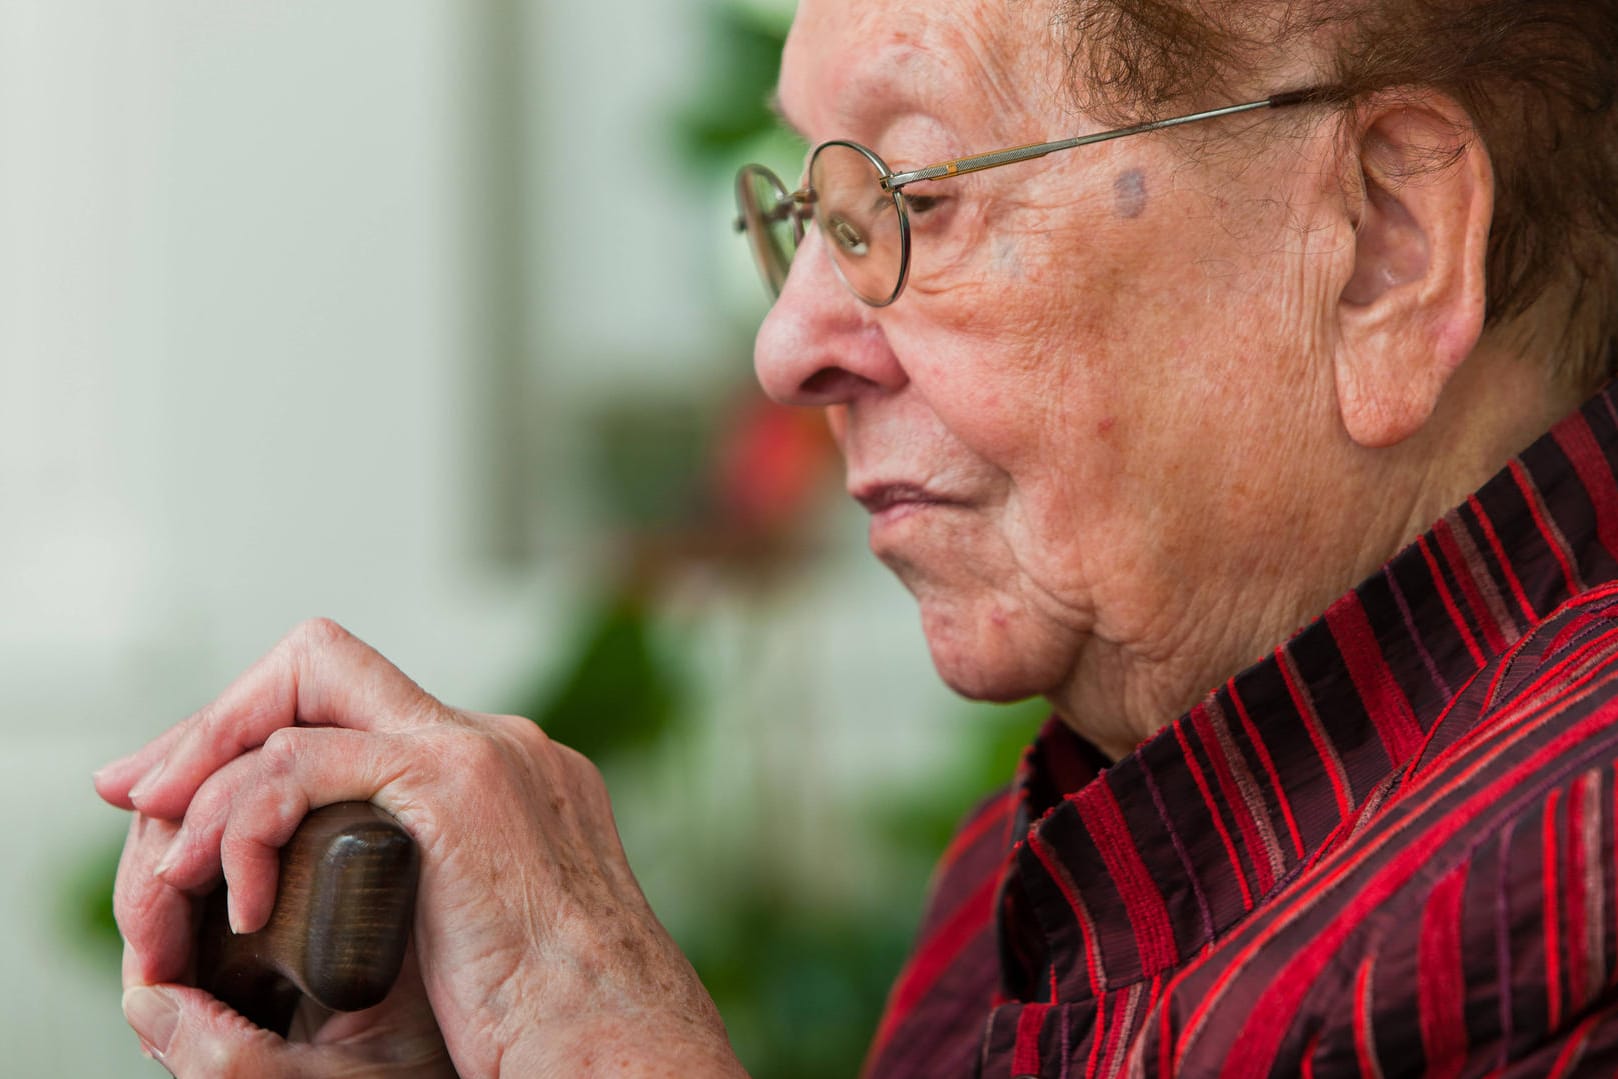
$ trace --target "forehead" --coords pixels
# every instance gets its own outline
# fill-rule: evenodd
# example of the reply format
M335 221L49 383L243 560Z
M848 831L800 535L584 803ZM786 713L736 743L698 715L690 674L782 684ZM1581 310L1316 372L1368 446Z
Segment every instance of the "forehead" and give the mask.
M1048 87L1042 62L1050 59L1048 5L1021 0L801 0L786 47L781 68L780 98L787 117L815 138L827 137L835 127L817 131L818 126L870 121L906 110L945 113L964 120L976 115L1001 115L1021 109L1031 90Z

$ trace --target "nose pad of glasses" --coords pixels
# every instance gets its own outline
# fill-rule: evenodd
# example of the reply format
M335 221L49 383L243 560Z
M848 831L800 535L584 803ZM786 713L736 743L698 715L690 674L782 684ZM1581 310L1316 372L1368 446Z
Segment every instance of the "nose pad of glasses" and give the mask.
M842 216L830 216L825 223L826 229L842 251L861 257L869 252L869 245L863 233L852 223Z

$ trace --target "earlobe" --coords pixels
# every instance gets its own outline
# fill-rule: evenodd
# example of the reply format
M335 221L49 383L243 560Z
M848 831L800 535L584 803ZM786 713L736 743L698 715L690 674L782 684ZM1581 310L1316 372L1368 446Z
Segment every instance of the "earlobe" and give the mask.
M1493 180L1488 158L1464 110L1444 96L1431 92L1414 96L1405 94L1362 112L1355 157L1361 196L1356 212L1354 257L1337 297L1338 334L1335 373L1340 414L1349 437L1368 447L1393 445L1413 435L1427 422L1452 375L1471 353L1482 332L1485 301L1485 258L1493 204Z

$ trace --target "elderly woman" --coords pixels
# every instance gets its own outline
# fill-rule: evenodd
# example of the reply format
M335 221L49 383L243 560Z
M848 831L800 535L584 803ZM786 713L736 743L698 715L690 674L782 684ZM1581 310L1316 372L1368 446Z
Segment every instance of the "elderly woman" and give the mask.
M758 168L740 177L742 223L777 300L757 339L759 380L778 401L825 409L847 461L847 490L870 511L870 546L915 595L938 671L964 695L1000 700L1043 694L1055 711L1010 789L973 812L944 856L915 953L895 987L867 1067L872 1076L1610 1073L1618 1046L1618 400L1605 382L1618 338L1618 6L1610 0L1250 1L804 0L782 61L780 111L816 147L796 192ZM102 796L137 813L117 885L129 1018L149 1049L179 1074L336 1075L364 1068L413 1074L737 1075L712 1003L643 900L620 851L603 788L589 764L517 718L466 714L441 704L335 625L298 629L207 709L97 777ZM298 1046L251 1027L185 980L194 894L224 869L239 930L262 925L273 898L276 851L311 805L369 798L398 816L424 855L412 967L384 1007L334 1020Z

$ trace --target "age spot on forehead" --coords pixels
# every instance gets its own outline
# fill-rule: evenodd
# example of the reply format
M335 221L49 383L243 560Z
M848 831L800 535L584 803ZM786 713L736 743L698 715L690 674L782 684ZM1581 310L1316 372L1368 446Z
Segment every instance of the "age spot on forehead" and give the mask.
M1138 169L1130 169L1120 174L1114 181L1115 212L1119 217L1130 219L1138 218L1145 210L1148 200L1146 180L1142 171Z

